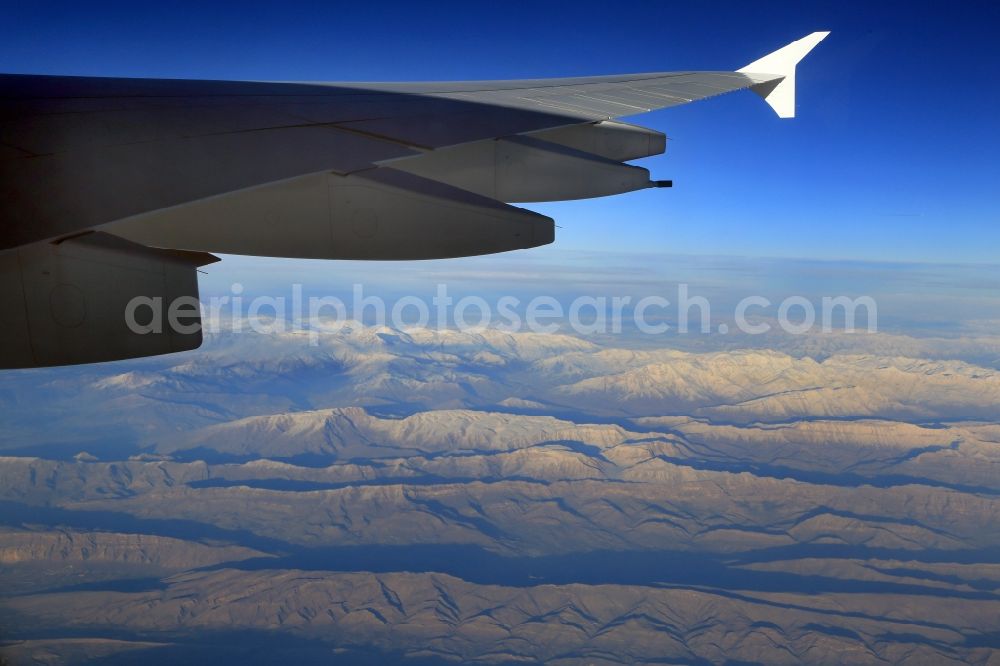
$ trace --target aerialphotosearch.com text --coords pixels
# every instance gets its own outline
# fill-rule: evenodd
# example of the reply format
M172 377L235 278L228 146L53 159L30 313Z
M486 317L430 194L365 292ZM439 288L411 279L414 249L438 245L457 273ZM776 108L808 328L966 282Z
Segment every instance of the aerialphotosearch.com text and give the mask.
M523 298L505 294L489 300L480 296L452 297L446 284L438 284L432 298L408 295L390 299L366 293L363 284L354 284L350 297L304 295L302 284L292 284L291 296L245 295L241 283L234 283L227 294L213 295L203 300L185 296L165 303L161 297L135 297L126 305L125 322L134 334L151 334L171 330L182 333L250 330L262 334L304 330L315 340L351 322L402 329L430 328L472 331L489 328L505 332L531 331L537 333L573 332L579 335L612 334L628 330L650 335L701 333L760 335L778 329L789 334L841 331L877 331L877 303L869 296L825 296L813 299L793 294L776 302L762 295L748 295L720 314L706 296L692 294L688 283L677 284L674 296L582 295L569 299L546 295Z

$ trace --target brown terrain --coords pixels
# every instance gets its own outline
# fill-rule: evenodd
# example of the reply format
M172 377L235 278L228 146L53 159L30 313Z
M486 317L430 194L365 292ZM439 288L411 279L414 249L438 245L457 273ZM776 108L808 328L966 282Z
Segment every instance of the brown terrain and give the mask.
M186 357L0 376L0 405L8 425L0 440L0 653L11 663L439 663L1000 663L1000 372L965 361L880 355L877 335L871 353L789 354L771 350L724 352L617 349L559 335L391 331L358 326L310 348L292 338L219 338L195 364Z

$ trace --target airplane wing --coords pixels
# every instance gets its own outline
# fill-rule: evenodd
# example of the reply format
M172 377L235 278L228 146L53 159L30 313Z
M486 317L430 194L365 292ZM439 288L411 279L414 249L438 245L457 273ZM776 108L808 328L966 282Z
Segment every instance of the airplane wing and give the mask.
M164 276L214 260L212 252L307 258L411 259L465 256L538 246L554 240L553 220L509 204L605 196L660 185L643 169L624 162L665 151L663 134L615 120L746 88L762 96L782 118L794 116L794 66L828 33L813 33L735 72L678 72L541 80L426 83L237 82L0 75L0 270L4 275L0 306L15 315L0 367L48 365L113 359L197 347L199 335L165 337L162 349L134 342L135 333L100 321L109 300L97 287L117 270L138 270ZM171 293L178 281L164 277L158 290L137 279L149 297ZM101 330L99 346L80 332ZM196 282L181 280L184 293L197 292ZM75 308L83 317L62 316Z

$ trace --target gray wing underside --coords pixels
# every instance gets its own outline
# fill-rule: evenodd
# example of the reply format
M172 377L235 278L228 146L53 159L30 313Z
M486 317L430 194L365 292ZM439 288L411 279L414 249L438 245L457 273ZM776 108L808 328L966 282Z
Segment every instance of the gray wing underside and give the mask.
M396 160L455 145L620 117L681 104L756 84L754 77L737 73L685 72L677 73L500 82L381 84L230 82L88 78L8 75L0 77L0 180L4 203L2 249L61 236L131 217L265 184L320 172L350 175Z

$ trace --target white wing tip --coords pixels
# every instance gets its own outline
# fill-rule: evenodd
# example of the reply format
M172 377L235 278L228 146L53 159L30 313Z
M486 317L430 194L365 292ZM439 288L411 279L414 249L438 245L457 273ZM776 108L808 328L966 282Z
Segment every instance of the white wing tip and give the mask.
M817 31L791 43L745 66L737 71L749 76L758 82L751 88L769 104L780 118L791 118L795 116L795 66L817 45L831 33L827 31Z

